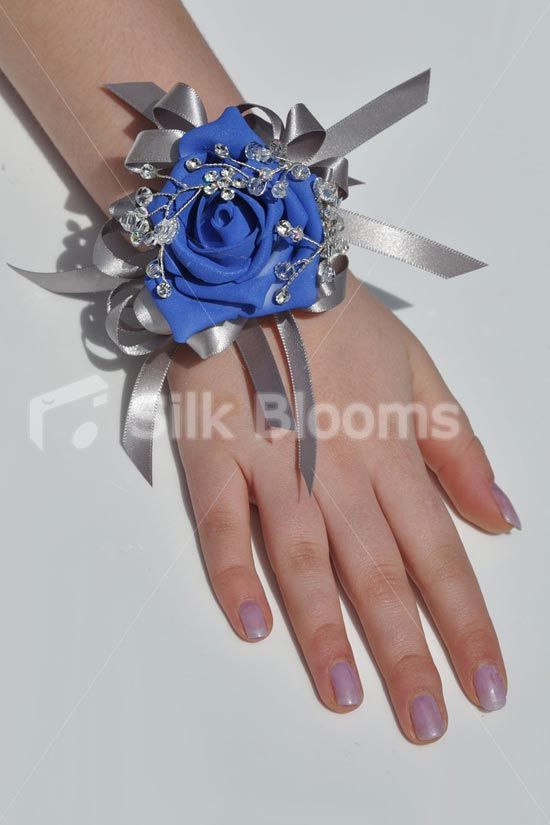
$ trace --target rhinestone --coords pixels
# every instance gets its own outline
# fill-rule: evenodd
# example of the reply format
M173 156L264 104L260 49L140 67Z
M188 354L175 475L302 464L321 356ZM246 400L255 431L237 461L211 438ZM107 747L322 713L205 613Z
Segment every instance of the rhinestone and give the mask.
M230 187L231 186L231 182L230 180L226 178L222 178L217 181L217 187L220 189L226 189Z
M233 167L224 167L221 171L221 177L225 179L232 179L234 175L236 170L233 169Z
M161 220L155 228L155 234L158 242L162 244L169 244L174 240L179 228L179 223L176 217L175 218Z
M246 187L247 181L241 176L235 176L232 181L232 185L237 188L240 189Z
M331 204L336 203L338 198L338 190L336 184L331 181L327 181L321 178L316 178L313 188L316 198L322 201Z
M281 262L276 264L274 268L274 273L277 278L284 281L288 280L294 273L294 268L292 264L287 261L285 262Z
M143 243L146 245L150 246L156 243L156 236L154 232L155 231L151 231L146 234L143 238Z
M206 195L210 195L215 193L217 190L217 183L210 183L203 187L203 191Z
M232 189L225 189L221 191L221 196L224 201L228 201L232 200L235 196L235 191Z
M292 226L288 220L282 220L277 223L276 229L277 233L282 237L286 237L290 233Z
M226 145L221 143L217 143L214 147L214 151L217 156L222 157L228 157L229 153L229 149Z
M146 187L141 187L136 190L135 196L135 202L139 207L144 207L151 203L153 199L153 194L150 188Z
M125 212L119 219L119 222L123 229L130 232L132 232L138 221L138 217L133 210Z
M273 157L278 159L282 159L286 158L287 151L287 147L285 143L278 139L273 139L270 144L270 151Z
M280 180L273 184L272 189L272 193L273 197L278 199L283 198L288 194L288 182L285 180Z
M338 210L335 206L331 205L326 205L323 211L323 215L327 221L335 221L339 214Z
M298 242L302 240L304 235L304 231L302 227L296 226L291 229L290 233L290 239L294 242Z
M193 171L201 167L201 160L196 157L191 157L185 161L185 166L188 171Z
M271 159L271 153L269 149L256 142L251 142L245 146L245 155L249 160L253 160L261 162L267 161Z
M156 178L157 172L153 165L146 163L138 170L139 175L144 179L151 179Z
M170 296L172 291L172 287L170 283L166 281L161 281L156 287L156 292L159 297L164 299Z
M248 182L247 187L250 194L254 196L261 196L264 192L266 188L266 182L256 177L252 177Z
M287 285L286 285L274 294L274 299L276 304L281 305L285 303L289 300L291 296L290 291Z
M150 278L158 278L161 274L161 268L158 260L153 260L147 264L145 271L147 276Z
M149 213L145 206L139 206L134 210L134 214L135 214L140 218L147 218Z
M318 270L318 276L321 283L329 283L333 281L336 273L332 265L326 259L320 262Z
M203 179L206 183L210 183L216 181L218 178L218 172L215 170L209 170L204 174Z
M307 179L310 175L310 171L307 165L300 163L295 163L289 171L291 177L298 181L303 181Z

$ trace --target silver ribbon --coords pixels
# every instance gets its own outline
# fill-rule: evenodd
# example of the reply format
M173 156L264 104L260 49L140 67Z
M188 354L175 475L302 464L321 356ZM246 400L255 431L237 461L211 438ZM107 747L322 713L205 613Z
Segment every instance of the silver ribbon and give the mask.
M127 195L111 206L111 219L105 223L93 249L93 266L57 273L35 273L11 267L51 292L73 294L109 291L105 329L118 348L129 355L146 356L131 394L121 443L144 477L152 484L152 452L155 418L175 345L169 327L144 284L145 268L156 252L137 252L124 238L117 218L134 205ZM289 158L307 163L316 175L335 182L345 199L351 186L362 182L348 176L347 154L427 102L430 74L427 70L386 92L325 130L303 103L295 104L289 111L285 123L272 109L247 102L237 106L251 127L266 142L279 138L287 144ZM264 398L275 394L283 399L283 408L298 437L298 463L310 493L315 475L316 451L313 391L305 347L294 317L289 312L274 315L288 365L294 400L294 416L273 356L259 322L241 318L214 325L191 336L186 343L202 358L212 357L236 343L261 402L267 422L276 427L279 423ZM133 171L148 163L160 170L172 166L178 158L178 142L185 133L208 122L200 96L190 87L179 82L168 93L152 82L111 84L106 88L157 126L139 133L124 163ZM409 231L342 209L346 241L448 278L485 266L482 262ZM336 255L331 261L336 274L332 281L318 284L316 301L305 310L314 313L330 310L344 299L348 261L345 255Z

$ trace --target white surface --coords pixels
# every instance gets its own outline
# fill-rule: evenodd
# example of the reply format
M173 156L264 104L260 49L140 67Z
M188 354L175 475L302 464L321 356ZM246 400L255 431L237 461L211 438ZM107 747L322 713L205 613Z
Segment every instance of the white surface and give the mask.
M524 532L496 539L459 524L500 636L510 675L509 703L502 712L484 716L466 702L437 642L427 633L443 678L450 720L448 734L435 746L416 748L398 732L376 671L351 622L347 622L367 694L363 707L346 717L331 714L317 702L275 599L275 628L268 642L249 647L234 637L210 595L193 535L172 450L166 437L156 442L154 491L140 479L118 444L122 392L128 388L124 363L112 361L107 370L87 355L81 343L81 322L101 342L101 312L87 321L85 301L42 293L3 265L3 458L5 481L0 582L0 822L15 825L231 823L446 823L541 823L550 820L548 605L548 320L548 91L550 19L544 0L484 0L395 2L339 0L326 30L327 4L191 1L188 7L246 95L280 111L302 98L327 125L387 88L432 65L431 103L354 154L352 170L368 184L352 196L354 208L411 228L489 261L490 269L447 283L393 262L354 251L353 270L413 303L401 316L424 341L467 408L524 523ZM88 240L90 220L100 218L32 120L3 84L1 148L3 258L33 269L53 269L66 261L61 240L75 222ZM96 374L106 383L106 405L69 404L47 413L44 452L28 438L29 399ZM74 430L89 420L99 428L91 447L79 450L70 445Z

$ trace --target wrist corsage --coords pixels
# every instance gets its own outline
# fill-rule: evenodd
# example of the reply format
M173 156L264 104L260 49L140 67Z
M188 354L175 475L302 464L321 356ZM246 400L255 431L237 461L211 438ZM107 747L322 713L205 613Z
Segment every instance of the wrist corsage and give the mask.
M122 440L126 451L148 481L152 482L152 448L155 418L174 347L186 343L205 359L236 343L248 369L268 423L280 423L280 403L275 418L268 399L282 398L298 440L298 463L310 492L315 478L316 436L311 422L314 400L305 348L292 311L325 312L344 300L349 245L358 245L448 278L485 266L481 262L415 234L346 210L341 205L357 180L349 177L346 154L427 102L430 72L424 72L380 96L325 130L303 103L291 107L285 122L267 107L245 104L227 108L217 120L208 123L203 103L194 89L178 83L167 93L152 83L122 83L107 88L153 122L155 128L139 133L125 163L141 179L135 192L114 203L94 246L92 266L62 273L22 273L53 292L67 293L109 291L105 329L122 352L145 358L130 398ZM294 397L292 408L258 318L272 314L286 354Z

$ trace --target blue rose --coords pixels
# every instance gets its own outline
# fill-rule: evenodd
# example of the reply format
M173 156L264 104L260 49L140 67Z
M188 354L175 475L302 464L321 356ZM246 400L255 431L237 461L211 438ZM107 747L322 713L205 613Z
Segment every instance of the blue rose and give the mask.
M164 197L156 197L149 206L151 222L156 225L165 217L159 206L166 204L179 187L174 181L184 182L190 188L172 201L168 217L179 211L176 236L163 248L166 278L172 286L170 297L162 299L156 294L156 281L146 278L147 285L158 307L170 326L175 341L184 342L195 333L213 325L240 317L258 317L279 311L309 307L317 298L316 279L319 257L304 267L289 287L290 298L279 306L274 297L285 284L275 274L277 264L295 264L313 255L316 248L311 242L322 243L323 225L312 187L315 177L311 174L304 180L295 180L288 174L288 192L284 198L275 198L269 185L261 195L249 194L243 177L256 174L243 165L241 175L235 172L241 187L232 186L232 199L224 200L220 189L213 184L211 193L205 193L205 174L216 167L202 164L222 164L225 160L216 155L214 147L221 144L228 148L230 156L257 168L278 166L275 160L263 162L247 159L244 152L247 143L262 143L235 107L229 107L217 120L187 132L179 142L179 160L170 172L170 178L161 191ZM304 238L296 242L279 235L276 228L280 221L288 221L291 226L303 228ZM189 161L194 158L201 161L201 168L189 169Z

